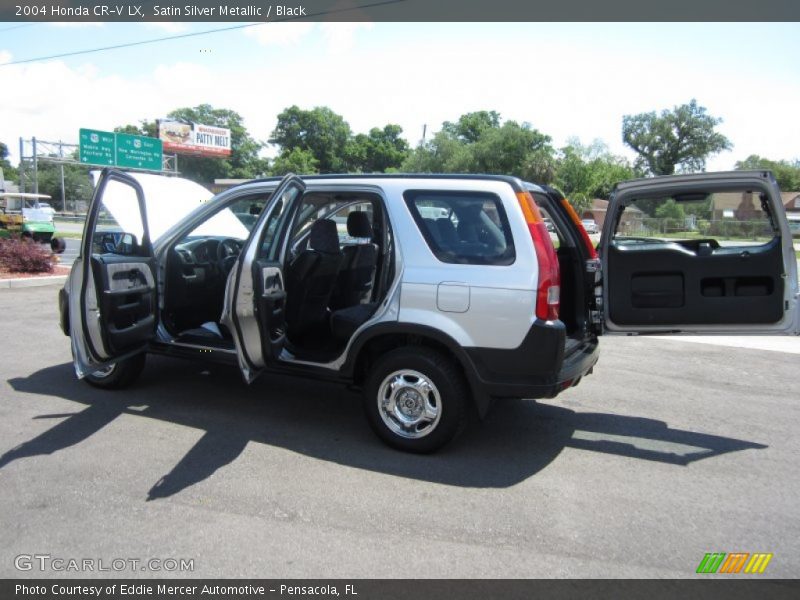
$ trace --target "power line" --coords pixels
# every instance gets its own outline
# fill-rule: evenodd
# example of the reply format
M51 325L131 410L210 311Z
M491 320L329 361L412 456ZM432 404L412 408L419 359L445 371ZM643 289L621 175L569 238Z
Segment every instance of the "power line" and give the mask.
M198 36L207 34L227 31L262 25L267 23L252 23L248 24L234 26L197 32L193 32L133 42L91 49L70 52L34 58L18 60L2 64L0 67L41 61L100 52L155 43L165 41Z
M275 22L282 22L300 20L297 18L290 17L267 22L250 23L197 32L193 32L115 45L91 49L75 51L27 59L17 60L0 64L0 68L8 66L55 59L119 49L156 43L166 41L186 38L265 25ZM332 14L351 11L380 6L406 2L408 0L384 0L367 4L324 11L307 15L304 19L308 19ZM27 24L16 27L30 26L34 24Z
M29 27L30 27L38 24L36 23L29 23L25 24L22 24L0 29L0 32L4 32L22 28Z

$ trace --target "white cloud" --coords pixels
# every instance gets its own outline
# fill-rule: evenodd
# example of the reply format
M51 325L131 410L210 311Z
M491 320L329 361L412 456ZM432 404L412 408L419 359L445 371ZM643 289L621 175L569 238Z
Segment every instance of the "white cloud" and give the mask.
M324 23L319 26L326 40L329 52L340 54L352 49L355 45L356 39L356 33L360 30L371 30L374 25L370 22L338 22L334 23Z
M282 47L299 45L301 41L312 43L317 41L316 37L320 33L325 43L327 53L341 54L350 50L355 46L357 34L360 30L367 31L373 28L373 24L369 22L328 22L322 23L300 22L271 22L245 29L243 32L246 36L254 38L260 45Z
M13 59L13 55L8 51L4 50L0 50L0 65L11 62Z

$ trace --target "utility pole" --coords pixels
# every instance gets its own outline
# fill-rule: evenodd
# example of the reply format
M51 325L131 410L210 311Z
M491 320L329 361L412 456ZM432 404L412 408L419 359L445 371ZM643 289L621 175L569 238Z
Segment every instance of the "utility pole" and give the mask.
M24 168L24 142L22 136L19 139L19 151L20 149L19 158L19 186L20 192L25 192L25 185L24 181L25 177Z
M34 181L34 193L38 194L38 169L37 148L37 144L36 137L33 137L32 140L33 161Z
M67 210L65 194L64 166L62 161L59 166L60 166L61 193L61 205L62 211L66 212ZM63 145L61 140L59 140L59 158L63 159Z

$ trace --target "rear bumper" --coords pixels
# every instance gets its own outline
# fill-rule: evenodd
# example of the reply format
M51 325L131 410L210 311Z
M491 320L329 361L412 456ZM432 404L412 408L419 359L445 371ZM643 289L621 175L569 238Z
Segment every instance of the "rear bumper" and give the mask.
M472 364L475 377L473 383L481 393L493 397L534 398L552 398L578 381L581 377L589 372L597 361L599 353L598 341L595 336L589 336L577 345L572 345L569 354L565 355L566 334L564 325L560 321L548 322L536 321L518 348L502 350L486 348L465 348Z

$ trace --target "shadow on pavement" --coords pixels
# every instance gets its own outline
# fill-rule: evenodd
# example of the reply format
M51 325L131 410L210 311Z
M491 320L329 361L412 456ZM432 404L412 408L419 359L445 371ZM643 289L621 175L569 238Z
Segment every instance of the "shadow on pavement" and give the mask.
M49 367L24 378L11 378L8 383L18 392L60 397L87 406L79 412L38 416L34 418L64 418L52 428L0 456L0 468L22 458L51 454L82 442L123 414L152 418L202 430L204 434L171 471L158 478L148 493L147 500L169 497L211 476L219 469L233 462L249 443L266 444L347 466L449 485L482 488L500 488L514 485L541 471L567 447L682 466L695 461L741 450L767 448L761 444L730 438L669 428L664 422L651 419L600 413L578 413L567 408L526 401L503 401L480 426L474 426L447 448L431 456L408 455L386 448L369 429L362 415L360 397L344 389L306 380L284 377L263 377L249 387L243 384L236 369L161 358L151 358L140 382L129 390L102 391L76 380L70 363Z

